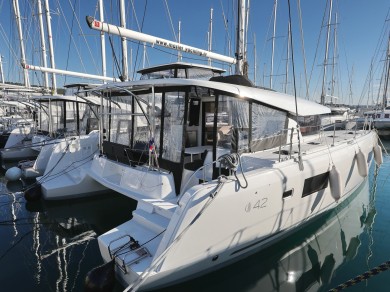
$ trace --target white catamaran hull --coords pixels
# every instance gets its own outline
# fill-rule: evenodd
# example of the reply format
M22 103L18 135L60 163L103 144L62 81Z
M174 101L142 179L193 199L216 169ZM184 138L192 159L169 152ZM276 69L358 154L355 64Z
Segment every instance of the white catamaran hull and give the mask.
M190 188L180 199L178 205L166 201L164 205L158 200L140 200L137 208L133 213L133 219L100 236L98 240L103 259L108 262L117 248L127 242L125 235L131 236L153 256L138 257L131 253L123 258L116 256L116 263L124 269L117 268L117 274L125 285L135 282L145 270L151 269L141 287L147 289L161 287L195 277L237 260L261 249L301 227L320 215L332 209L345 200L362 184L367 176L367 170L373 156L373 149L377 142L376 134L372 132L329 148L325 147L321 150L303 152L303 168L300 172L298 162L292 158L275 164L271 167L262 167L262 159L255 154L247 154L242 156L242 168L249 186L244 190L235 178L221 182L215 181ZM339 174L338 179L330 178L329 184L318 190L322 174L327 173L331 170L333 163ZM343 192L339 200L334 198L340 183ZM238 178L243 185L243 176L238 173Z
M90 167L93 157L98 151L98 143L99 135L97 131L93 131L87 135L71 137L58 140L51 149L49 157L43 156L42 159L49 159L46 161L36 161L35 166L37 170L41 164L44 169L44 173L41 177L37 177L37 181L41 183L41 188L44 199L49 200L57 200L78 197L81 193L83 196L94 195L101 192L108 191L105 187L90 178L86 173ZM25 175L35 170L25 169Z

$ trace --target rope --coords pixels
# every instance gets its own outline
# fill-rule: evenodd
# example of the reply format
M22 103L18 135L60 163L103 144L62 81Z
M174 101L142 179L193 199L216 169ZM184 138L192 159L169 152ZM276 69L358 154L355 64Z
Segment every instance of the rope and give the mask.
M239 154L237 153L233 153L231 154L227 154L223 155L218 159L222 162L223 160L226 165L226 167L232 170L235 177L240 187L245 189L246 188L248 187L248 182L246 178L242 167L241 158ZM242 174L243 177L245 181L245 186L241 184L241 183L238 177L237 176L237 166L241 166L240 167Z
M348 288L369 278L380 273L389 269L390 269L390 261L386 261L380 265L360 275L356 276L356 277L345 282L330 290L328 291L331 292L336 292Z

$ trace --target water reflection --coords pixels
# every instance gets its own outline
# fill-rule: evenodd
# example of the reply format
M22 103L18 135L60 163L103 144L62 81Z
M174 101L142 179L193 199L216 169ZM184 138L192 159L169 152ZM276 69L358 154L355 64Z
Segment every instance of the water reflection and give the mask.
M97 236L130 219L132 210L136 207L135 202L119 194L111 193L97 197L56 202L26 202L17 184L6 185L1 180L0 189L0 268L7 273L0 273L1 291L83 291L84 278L88 271L102 263L97 241ZM373 225L377 223L378 208L382 208L383 203L377 205L377 189L386 183L377 185L377 168L369 184L367 180L349 199L347 203L339 206L332 212L270 247L237 263L195 280L165 289L166 291L326 291L366 270L369 266L378 262L376 258L381 252L377 249L374 257L375 235ZM122 291L123 287L116 285L115 291ZM384 239L383 244L389 246ZM379 263L386 259L380 258ZM19 279L24 274L23 281Z
M34 203L26 202L22 192L8 193L13 186L6 185L2 181L0 199L0 212L1 216L0 229L0 267L7 267L7 273L0 273L1 291L83 291L83 284L85 276L89 270L103 263L96 240L97 236L130 219L132 210L136 207L135 202L119 194L111 193L91 198L56 202L39 201ZM24 280L20 282L20 275L24 275Z

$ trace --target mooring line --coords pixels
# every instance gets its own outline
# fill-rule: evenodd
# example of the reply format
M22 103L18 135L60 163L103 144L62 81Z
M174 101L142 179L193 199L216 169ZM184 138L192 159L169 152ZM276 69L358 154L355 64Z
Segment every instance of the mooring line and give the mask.
M329 290L329 292L337 292L352 286L365 280L371 277L389 269L390 269L390 261L386 261L380 265L360 275L356 276L356 277L345 282L332 289Z

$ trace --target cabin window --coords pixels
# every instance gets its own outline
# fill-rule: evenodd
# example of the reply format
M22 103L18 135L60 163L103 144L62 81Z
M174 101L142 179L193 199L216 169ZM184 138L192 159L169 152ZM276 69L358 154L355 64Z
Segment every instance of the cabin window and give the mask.
M325 173L321 174L308 178L305 180L302 194L302 198L304 197L312 194L326 188L328 186L329 176L329 171Z
M287 136L283 129L285 128L287 117L286 113L278 110L272 109L261 104L253 103L252 106L252 132L251 151L258 151L271 148L286 142Z
M390 114L385 114L385 118L390 118Z
M69 131L73 131L77 130L77 120L78 122L77 115L77 105L79 105L79 107L85 106L85 104L83 103L70 102L66 102L65 105L65 119L66 117L65 126L68 132Z
M48 108L46 104L41 104L41 107L39 111L39 124L38 126L41 131L48 132L49 130L49 121Z
M247 152L249 148L248 146L249 132L249 101L236 98L230 96L220 95L218 102L217 131L217 146L220 147L225 148L239 152ZM213 119L215 114L212 114L209 119Z
M107 100L109 105L104 107L105 113L107 114L103 120L104 121L103 126L106 130L106 134L108 141L120 144L129 146L130 144L131 131L132 109L132 98L127 96L124 97L112 96Z
M55 132L59 130L64 128L64 106L65 102L61 101L52 101L50 102L51 106L51 119L52 131Z
M91 131L94 130L98 130L98 117L94 114L99 112L99 109L97 105L87 104L80 103L79 105L79 109L80 125L79 124L80 130L79 128L80 133L84 133L87 134Z
M311 115L313 116L299 116L298 119L298 123L300 126L300 130L302 135L305 136L311 134L313 134L318 133L318 132L321 127L321 120L320 116L316 115Z
M185 92L165 92L164 110L163 143L163 147L162 158L175 162L180 162L181 158L182 149L183 143L183 136L185 117Z
M154 102L155 104L154 109L155 113L152 113L153 97L153 93L151 93L137 95L140 101L143 100L144 102L138 103L134 101L134 111L137 115L134 118L134 130L133 145L138 144L149 144L149 141L153 138L157 150L159 147L160 138L161 120L162 98L162 93L155 93L154 98ZM143 111L147 115L148 119L143 115ZM153 124L154 126L154 137L150 136L153 135Z

